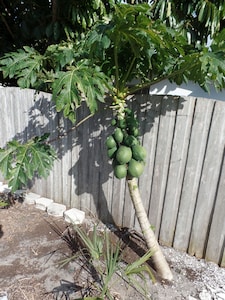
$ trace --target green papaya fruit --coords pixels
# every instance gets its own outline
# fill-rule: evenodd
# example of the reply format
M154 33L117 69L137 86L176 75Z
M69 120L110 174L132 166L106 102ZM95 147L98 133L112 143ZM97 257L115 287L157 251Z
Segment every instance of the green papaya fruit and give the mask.
M107 154L110 159L115 157L117 149L117 147L112 147L114 148L111 148L107 150Z
M144 163L139 161L134 160L136 159L131 159L128 166L128 175L132 176L133 177L137 177L137 178L143 173L144 169Z
M121 165L116 165L114 168L114 175L117 177L115 178L121 179L127 176L127 165L125 164Z
M114 131L114 135L113 133L114 139L115 139L117 143L121 143L123 140L124 136L122 131L120 127L119 129L118 126Z
M106 141L106 145L108 149L110 149L116 147L116 142L113 136L111 135L107 137Z
M125 164L127 163L131 160L132 156L132 151L130 147L124 146L123 145L119 147L116 153L116 158L119 163L119 164L123 165L121 164Z
M142 146L137 144L135 145L133 145L132 148L132 157L136 160L140 161L144 161L146 159L147 153L146 149Z

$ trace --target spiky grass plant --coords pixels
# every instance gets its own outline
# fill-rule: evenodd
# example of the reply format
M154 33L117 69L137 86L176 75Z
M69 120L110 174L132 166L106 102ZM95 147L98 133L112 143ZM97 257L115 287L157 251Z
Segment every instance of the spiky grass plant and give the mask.
M78 299L93 300L101 300L106 299L113 300L113 287L121 280L142 294L148 300L146 282L147 278L146 275L153 281L155 280L150 268L146 263L150 259L152 252L150 251L135 261L129 264L125 264L122 260L122 253L124 249L120 240L116 243L111 241L109 231L100 232L97 225L95 225L91 234L86 232L83 228L75 224L73 227L75 235L79 239L78 243L80 246L79 253L77 253L69 259L68 257L64 262L60 262L64 265L72 260L80 259L88 272L90 273L93 279L93 282L89 282L91 288L89 293L86 297ZM97 296L93 297L93 292Z

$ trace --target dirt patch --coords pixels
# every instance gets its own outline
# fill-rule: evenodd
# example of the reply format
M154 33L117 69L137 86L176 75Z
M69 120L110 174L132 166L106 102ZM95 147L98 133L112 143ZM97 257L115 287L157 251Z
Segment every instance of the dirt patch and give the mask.
M10 300L37 299L74 299L80 296L80 290L88 287L88 283L94 281L87 269L79 259L72 261L61 268L61 262L72 256L78 247L74 238L68 236L69 225L61 218L50 217L46 212L37 209L32 205L28 205L21 203L16 203L7 209L0 209L1 239L0 257L2 261L0 267L0 291L7 291ZM137 253L130 251L127 248L124 252L124 260L133 261L138 255ZM94 219L88 218L83 226L91 230L96 222ZM127 287L121 285L120 292L123 294L127 292ZM136 300L139 295L136 291L132 291L132 295L137 295ZM114 243L118 238L114 233ZM100 230L104 230L104 225L102 224ZM126 239L128 234L123 234ZM114 299L120 299L119 296Z
M53 299L52 295L45 295L46 291L50 290L55 287L57 280L65 280L73 278L73 274L69 274L69 270L57 268L57 262L70 254L67 246L51 228L48 224L56 222L63 229L67 228L62 218L54 220L44 212L36 209L32 206L17 203L12 208L0 210L0 222L2 226L2 236L0 241L1 245L0 252L1 259L0 272L0 289L9 291L10 299ZM54 285L51 285L50 279Z
M68 224L61 218L50 217L47 213L39 210L32 205L17 202L8 209L0 209L0 255L1 259L0 270L0 291L7 291L9 300L32 300L75 299L80 296L80 291L86 287L91 275L86 271L81 261L72 261L64 266L63 268L59 268L59 262L71 256L72 254L72 248L76 249L76 240L72 239L73 245L67 242L60 237L60 233L66 233L68 230ZM220 292L225 294L225 269L219 268L217 265L203 261L179 252L173 249L163 247L163 251L169 263L174 275L174 282L169 284L158 279L155 285L150 281L147 282L148 289L152 299L158 300L191 299L202 299L200 294L206 290L212 297L211 299L217 299L215 295ZM131 262L144 253L145 249L144 243L140 235L126 228L114 232L112 236L115 242L120 238L127 244L123 257L124 262ZM115 299L132 299L140 300L145 298L120 280L116 286L112 287L112 291ZM85 225L91 227L96 224L96 220L88 218ZM104 228L103 224L99 225Z

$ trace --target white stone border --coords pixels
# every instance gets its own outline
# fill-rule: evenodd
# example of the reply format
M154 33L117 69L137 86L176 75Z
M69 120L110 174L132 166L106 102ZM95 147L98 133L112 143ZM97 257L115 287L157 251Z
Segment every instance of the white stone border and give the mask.
M20 195L24 194L24 199L23 203L31 205L35 205L36 208L47 212L49 216L59 217L63 217L66 222L76 224L82 224L85 218L85 212L80 210L76 208L69 209L67 210L66 206L62 204L56 203L53 200L31 192L27 192L26 190L19 190L14 193L16 195ZM0 182L0 193L8 193L11 191L10 187L2 182Z

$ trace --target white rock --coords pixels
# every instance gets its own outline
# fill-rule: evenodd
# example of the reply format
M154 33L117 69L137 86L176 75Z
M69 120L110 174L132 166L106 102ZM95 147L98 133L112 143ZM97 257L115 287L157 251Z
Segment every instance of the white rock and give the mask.
M40 198L41 198L41 196L37 194L29 192L29 193L26 194L24 198L24 203L29 204L35 204L37 199Z
M7 292L0 292L0 300L8 300L7 296Z
M218 297L215 299L221 300L225 300L225 291L224 293L222 292L218 292L220 293L216 293L216 297Z
M14 194L17 196L23 196L25 194L26 190L16 190Z
M0 193L7 193L11 191L11 189L7 184L3 184L1 185L0 186Z
M198 299L191 296L189 296L188 300L198 300Z
M214 288L208 285L207 284L207 288L211 293L213 296L217 291L218 290Z
M51 203L47 208L47 213L50 215L58 217L62 217L64 213L66 210L66 206L62 204L55 203Z
M202 290L204 291L200 292L199 296L200 300L212 300L212 298L210 294L210 292L209 294L206 290Z
M70 209L64 212L64 218L66 222L76 224L80 224L84 221L85 217L85 212L82 211L75 208L71 208L73 209Z
M42 210L46 211L48 207L52 202L53 204L53 200L48 198L42 197L38 198L37 198L35 202L35 207L41 210Z

